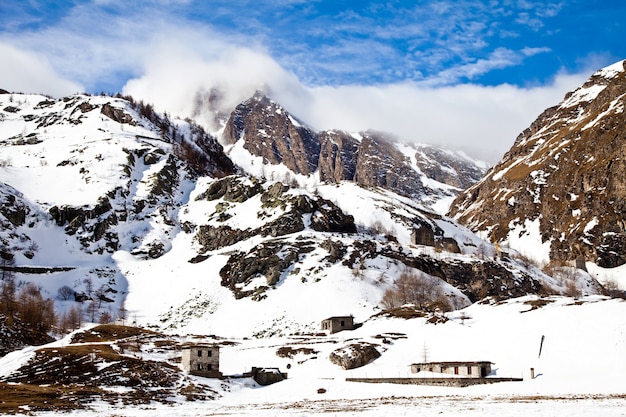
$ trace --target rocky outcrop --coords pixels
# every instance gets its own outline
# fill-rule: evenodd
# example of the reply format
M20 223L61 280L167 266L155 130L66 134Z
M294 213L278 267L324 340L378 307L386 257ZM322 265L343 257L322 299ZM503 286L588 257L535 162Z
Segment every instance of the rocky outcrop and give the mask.
M15 194L6 193L0 193L0 214L15 227L22 226L26 221L26 217L29 212L29 208L24 204L18 200Z
M346 370L353 369L366 365L375 359L381 356L380 352L376 349L376 345L365 342L359 342L334 350L329 356L330 361Z
M390 246L382 248L380 252L391 259L395 259L412 268L418 269L432 276L437 277L457 288L467 296L472 303L489 296L499 299L505 299L524 296L530 294L541 294L550 293L552 289L544 287L539 279L521 270L511 263L507 263L506 259L501 262L491 259L473 259L465 261L451 260L442 261L433 257L425 255L419 256L408 256Z
M411 168L409 158L395 147L391 141L380 135L367 132L361 141L354 180L361 185L386 188L408 196L416 196L423 195L424 189L419 173Z
M105 103L101 108L101 113L116 122L121 124L125 124L136 125L136 122L131 115L127 113L123 110L119 108L114 107L109 103ZM83 103L81 109L82 112L91 111L84 107L86 103Z
M416 162L417 167L429 178L442 183L456 187L460 189L465 189L477 182L482 178L485 172L485 167L471 162L467 159L451 152L439 148L428 146L418 146L418 150L415 154Z
M305 241L291 243L281 240L272 240L257 246L246 254L238 253L231 255L228 261L220 271L221 281L222 286L228 287L234 294L236 298L251 296L258 300L264 297L258 297L270 287L276 285L285 271L299 260L301 255L315 250L314 242ZM244 288L257 276L265 276L267 286L259 286L252 288Z
M623 61L597 72L581 87L567 95L562 103L543 112L531 126L519 135L510 151L481 181L461 194L452 205L450 214L475 231L493 230L492 234L497 240L508 241L510 233L523 234L533 232L526 229L528 221L537 223L542 242L550 242L550 260L557 263L590 261L604 267L615 267L626 263L626 187L623 179L626 175L626 120L623 115L626 104L626 74Z
M93 243L104 239L105 244L105 248L112 252L118 249L119 239L116 233L111 230L112 226L117 225L119 221L115 212L114 212L108 197L101 197L95 206L91 207L75 207L66 205L60 206L53 206L48 211L58 226L64 226L66 233L70 235L79 234L81 243L86 247Z
M241 177L233 176L229 176L211 183L207 189L195 198L196 201L204 200L211 201L222 198L228 202L236 202L241 203L258 194L262 191L261 185L253 179L249 179L253 181L252 185L243 183Z
M226 177L210 184L207 190L198 195L197 200L215 200L220 198L227 202L241 203L259 194L263 210L255 214L260 218L271 215L270 212L282 212L276 218L256 228L244 230L234 228L228 225L215 226L210 224L197 226L195 241L200 244L202 253L230 246L253 236L272 237L280 237L303 231L307 227L320 232L356 233L357 229L352 216L346 214L333 203L319 197L315 198L302 194L290 194L286 192L290 189L279 181L264 189L256 180L246 181L236 177ZM226 221L231 216L225 212L224 205L218 204L217 209L211 218L221 221ZM306 215L308 222L304 223Z

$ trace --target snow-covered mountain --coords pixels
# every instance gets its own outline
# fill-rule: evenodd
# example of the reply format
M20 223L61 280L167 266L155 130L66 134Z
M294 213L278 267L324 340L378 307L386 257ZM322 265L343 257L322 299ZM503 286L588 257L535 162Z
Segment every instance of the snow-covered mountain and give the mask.
M488 296L507 298L530 294L563 292L571 283L577 292L594 293L601 290L588 274L573 274L566 282L549 277L511 252L497 257L495 247L436 211L479 171L476 165L432 148L403 145L374 133L314 132L265 97L257 95L233 111L229 124L236 134L225 148L233 164L217 140L193 123L156 114L149 105L118 97L77 95L57 100L35 95L0 94L0 166L3 270L12 272L19 282L35 282L56 304L61 315L78 305L89 322L106 312L115 318L121 310L136 323L171 331L243 336L263 336L317 331L320 320L332 315L351 314L362 321L381 310L383 296L403 276L412 276L428 284L419 301L423 309L457 309ZM253 103L269 111L243 113ZM354 172L353 179L340 173Z
M542 263L551 262L556 265L568 263L584 268L586 262L609 268L626 264L626 191L624 179L626 175L626 120L624 109L626 102L626 61L620 61L593 74L589 80L576 90L567 94L561 103L544 111L531 126L519 135L512 148L496 166L492 168L482 180L462 193L452 205L450 215L473 230L527 254Z
M299 176L314 176L324 183L338 183L342 181L352 181L364 187L379 187L409 197L434 208L445 207L463 189L479 180L486 170L486 164L471 159L464 155L431 146L402 142L382 132L370 131L352 133L336 130L316 132L261 92L257 92L254 96L237 106L224 126L222 136L224 145L234 148L228 153L238 165L257 175L264 175L280 164Z

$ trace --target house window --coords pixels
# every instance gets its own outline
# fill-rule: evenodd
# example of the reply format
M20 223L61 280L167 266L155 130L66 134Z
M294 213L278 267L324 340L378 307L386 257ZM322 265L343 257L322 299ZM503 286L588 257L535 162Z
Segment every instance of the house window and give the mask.
M343 320L341 320L340 325L341 327L345 327L345 321Z
M472 375L472 368L471 366L467 366L467 373L468 375Z
M202 364L198 363L197 365L197 369L198 371L202 371Z
M202 357L202 350L198 350L197 352L197 356L200 357Z
M431 366L429 369L429 372L433 372L433 368Z
M212 364L207 364L207 370L210 371L212 370Z
M441 366L440 369L440 373L444 373L445 369L445 367Z
M208 352L207 350L207 355L208 357L212 357L212 352L210 349Z
M454 368L454 374L457 375L459 374L459 368L460 367L456 366Z

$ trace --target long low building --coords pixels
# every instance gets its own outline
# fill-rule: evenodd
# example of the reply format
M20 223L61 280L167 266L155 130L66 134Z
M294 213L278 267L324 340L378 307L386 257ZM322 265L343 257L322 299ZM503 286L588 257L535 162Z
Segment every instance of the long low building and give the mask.
M487 361L448 361L444 362L427 362L411 364L411 372L413 373L430 372L438 374L450 375L455 377L464 378L484 378L491 374L491 362Z

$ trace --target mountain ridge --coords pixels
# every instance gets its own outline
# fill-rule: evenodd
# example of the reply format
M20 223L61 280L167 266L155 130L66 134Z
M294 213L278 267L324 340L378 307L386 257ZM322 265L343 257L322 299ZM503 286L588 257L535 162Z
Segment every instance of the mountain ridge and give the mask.
M459 188L425 176L416 164L416 148L384 138L379 133L341 134L349 145L359 145L356 153L369 155L361 163L334 165L333 176L362 165L374 183L343 180L321 181L316 173L305 175L316 155L301 155L293 150L317 149L317 135L266 97L255 97L261 114L240 112L239 139L223 148L217 140L188 121L163 117L148 105L106 96L76 96L55 100L39 96L0 96L0 136L6 160L0 170L0 182L12 184L33 209L24 222L2 235L4 248L13 249L21 239L38 243L30 254L24 248L14 254L16 264L27 266L70 266L74 269L40 277L23 270L15 272L18 279L39 284L47 297L54 298L62 316L77 305L90 321L127 310L135 322L170 331L202 332L208 326L217 333L262 336L314 331L324 316L348 312L363 320L380 310L383 294L396 288L396 281L404 274L431 283L419 303L426 308L460 308L485 297L509 298L534 293L565 292L566 284L517 259L514 252L498 258L493 246L432 208L457 193ZM277 144L265 148L280 150L280 164L265 163L244 147L248 136ZM401 160L394 182L411 169L414 180L390 188L374 175L394 163L395 155ZM569 278L579 292L595 293L601 290L590 276L577 274ZM439 167L429 161L433 174L455 177L454 159ZM283 152L302 158L298 174L285 165ZM419 183L418 199L393 191ZM64 300L55 294L67 286L76 296ZM330 163L342 158L340 145L325 159ZM340 142L328 131L326 146ZM242 318L242 308L254 313ZM302 141L301 132L312 134Z
M426 202L437 194L444 198L454 197L462 188L479 180L484 172L483 164L469 159L463 156L428 145L415 145L401 142L388 134L371 130L355 133L333 130L315 131L258 90L252 97L237 106L223 128L221 141L226 147L241 146L253 157L260 157L265 165L284 165L296 175L318 175L321 182L353 181L362 186L381 187ZM240 166L246 163L238 160Z
M586 262L592 262L604 267L615 267L626 263L626 230L623 220L626 213L626 191L622 179L626 173L626 126L623 114L626 97L626 82L625 61L621 61L595 73L579 88L567 94L561 103L544 111L526 130L519 135L510 151L506 153L502 161L490 170L482 180L462 193L451 206L450 215L473 229L491 235L497 240L518 249L523 246L514 235L535 235L534 242L544 247L540 262L573 263L584 268Z

